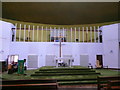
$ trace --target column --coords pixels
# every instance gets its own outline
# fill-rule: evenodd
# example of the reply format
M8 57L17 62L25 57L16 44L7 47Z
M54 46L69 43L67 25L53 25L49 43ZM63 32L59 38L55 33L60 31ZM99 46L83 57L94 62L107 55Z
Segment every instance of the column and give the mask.
M84 41L84 27L82 27L83 35L82 34L83 38L83 43Z
M56 28L55 26L53 30L54 42L56 41Z
M90 25L90 38L92 44L92 27Z
M72 41L72 27L71 29L71 43Z
M28 41L30 41L30 24L28 27Z
M79 43L80 41L80 26L79 28Z
M17 30L17 22L15 25L15 35L14 39L15 37L14 41L16 42L16 38Z
M76 26L75 28L75 43L76 41Z
M32 36L33 34L32 38L33 43L34 41L34 24L33 26L33 29Z
M86 42L88 42L88 27L86 27Z
M39 38L38 34L39 35L38 29L39 31L39 26L37 26L37 43L38 41L38 36Z
M51 34L52 34L51 30L52 28L50 26L50 43L51 41Z
M25 43L26 35L26 25L24 25L24 41Z
M94 25L94 41L96 44L96 29Z
M46 27L46 43L47 41L47 25Z
M21 23L20 25L19 36L19 43L21 40L20 41L21 38Z
M62 34L63 38L63 43L64 41L64 36L65 38L64 33L64 26L63 28L63 36Z
M41 42L43 42L43 25L42 27L41 38Z
M99 32L99 25L97 30L98 36L98 44L100 42L99 35L100 37Z

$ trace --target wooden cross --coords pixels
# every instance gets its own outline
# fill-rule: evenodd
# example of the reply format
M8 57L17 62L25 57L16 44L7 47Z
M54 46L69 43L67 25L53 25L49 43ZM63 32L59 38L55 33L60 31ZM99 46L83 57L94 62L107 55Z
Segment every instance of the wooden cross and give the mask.
M59 43L60 41L59 48L60 46L59 51L59 57L61 57L62 51L61 41L62 37L60 32L60 34Z

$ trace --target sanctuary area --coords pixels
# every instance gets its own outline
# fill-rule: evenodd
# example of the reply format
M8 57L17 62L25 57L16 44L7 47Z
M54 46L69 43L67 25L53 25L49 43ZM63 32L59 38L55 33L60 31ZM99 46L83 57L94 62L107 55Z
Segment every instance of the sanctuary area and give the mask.
M0 83L1 81L0 87L3 90L13 90L11 89L22 90L30 89L37 90L84 90L88 89L93 90L120 90L120 62L119 64L120 58L120 28L119 30L120 23L118 17L119 14L118 9L120 7L119 2L2 2L2 4L0 2L0 7L2 6L2 16L0 19Z

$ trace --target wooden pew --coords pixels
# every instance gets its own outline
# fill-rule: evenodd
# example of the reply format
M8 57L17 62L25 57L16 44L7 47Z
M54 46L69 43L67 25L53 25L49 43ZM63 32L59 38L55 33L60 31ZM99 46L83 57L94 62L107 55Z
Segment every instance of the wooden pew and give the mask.
M107 88L113 88L109 86L113 84L111 84L109 83L117 80L120 80L120 76L112 76L114 77L110 76L112 77L98 77L97 80L98 84L97 82L98 86L98 90L106 89L110 90Z
M112 81L108 81L108 84L106 88L109 90L113 90L116 89L114 90L119 89L120 90L120 80L114 80Z
M57 90L58 84L57 85L57 80L51 79L42 79L38 80L36 79L33 79L29 80L4 80L2 81L2 85L0 85L1 88L2 86L2 90L12 90L13 89L20 90L25 89L23 90L27 89L31 89L36 90L40 89L47 90Z

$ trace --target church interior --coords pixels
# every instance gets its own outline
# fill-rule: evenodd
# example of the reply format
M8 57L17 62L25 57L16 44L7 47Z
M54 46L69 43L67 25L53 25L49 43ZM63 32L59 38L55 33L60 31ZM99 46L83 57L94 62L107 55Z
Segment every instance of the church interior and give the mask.
M37 89L54 90L78 90L88 89L103 90L109 90L120 89L120 62L119 64L120 58L120 45L119 14L120 2L2 2L1 4L2 14L0 20L0 82L3 82L0 86L3 90L14 89L34 89L39 90Z

